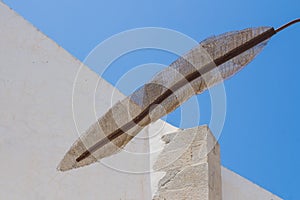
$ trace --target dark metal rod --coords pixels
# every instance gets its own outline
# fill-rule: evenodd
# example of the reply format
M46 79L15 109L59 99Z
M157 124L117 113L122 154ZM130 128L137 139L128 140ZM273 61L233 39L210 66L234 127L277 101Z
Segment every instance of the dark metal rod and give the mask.
M300 18L296 19L286 24L275 30L276 32L277 33L292 25L296 23L300 22Z

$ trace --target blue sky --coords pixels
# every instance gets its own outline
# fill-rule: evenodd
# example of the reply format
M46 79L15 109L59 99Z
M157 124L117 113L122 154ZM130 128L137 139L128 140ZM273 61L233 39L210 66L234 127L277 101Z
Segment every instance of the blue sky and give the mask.
M225 166L285 199L300 199L299 189L300 171L300 151L298 146L300 142L299 128L300 116L300 96L299 83L300 65L298 60L300 49L300 23L273 37L266 48L256 59L237 75L225 82L227 98L227 113L225 125L220 139L222 163ZM20 1L12 0L2 0L47 35L80 60L84 59L95 46L112 35L129 29L149 26L169 28L183 33L198 41L202 40L212 35L216 35L224 32L259 26L271 26L278 27L292 19L300 17L300 2L296 0L282 1L264 1L260 0L244 1L237 0L217 1L185 1L181 0L165 1L154 0L150 1L81 1L59 0L61 1L35 0ZM146 50L127 55L113 63L111 72L103 75L110 83L115 84L120 76L128 70L138 65L153 62L169 64L176 59L175 55L160 51ZM208 123L210 118L210 104L208 92L198 96L201 109L201 119L199 124ZM176 125L180 119L180 109L168 116L168 122Z

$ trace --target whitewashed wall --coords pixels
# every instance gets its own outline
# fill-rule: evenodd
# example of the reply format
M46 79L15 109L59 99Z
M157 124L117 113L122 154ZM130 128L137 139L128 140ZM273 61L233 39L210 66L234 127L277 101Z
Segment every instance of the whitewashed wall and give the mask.
M63 173L56 170L58 164L68 149L78 136L73 119L72 104L72 89L75 76L81 63L6 6L0 3L0 97L1 101L0 108L1 112L0 119L0 199L101 199L149 199L150 191L149 175L145 174L136 175L119 172L115 170L98 163L84 168ZM83 81L82 87L77 90L80 101L76 101L76 120L80 133L95 121L93 100L94 90L99 77L85 66L81 72L80 81ZM96 93L96 108L99 115L107 110L111 104L109 94L114 88L103 80ZM109 158L107 162L123 165L149 165L148 159L129 158L121 155ZM130 144L130 149L147 150L148 140L141 140ZM117 91L114 100L123 98L122 94ZM177 129L167 125L164 129L173 130Z
M231 171L226 168L222 167L221 169L222 177L222 182L223 200L279 200L282 199L278 197L246 179Z

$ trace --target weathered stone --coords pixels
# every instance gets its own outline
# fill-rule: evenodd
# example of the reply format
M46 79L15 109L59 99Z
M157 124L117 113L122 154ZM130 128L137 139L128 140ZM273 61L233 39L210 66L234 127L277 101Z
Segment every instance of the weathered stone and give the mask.
M166 173L164 177L159 182L157 191L153 199L156 200L179 200L190 199L213 200L221 200L222 196L221 183L220 160L220 155L219 146L214 137L206 125L199 127L183 130L163 136L162 140L167 143L165 147L155 163L153 168L157 171L162 171Z

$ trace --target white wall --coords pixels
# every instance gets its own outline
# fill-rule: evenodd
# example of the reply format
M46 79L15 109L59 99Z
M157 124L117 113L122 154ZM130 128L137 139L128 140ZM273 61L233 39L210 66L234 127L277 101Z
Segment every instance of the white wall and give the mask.
M223 167L221 168L222 178L222 184L223 200L279 200L282 199L278 197L246 179L231 171Z
M149 199L150 191L150 180L148 174L134 175L116 171L99 163L78 170L74 170L64 173L56 171L56 167L68 149L78 136L73 119L72 104L72 89L75 75L81 63L19 16L2 3L0 3L0 84L1 113L0 118L0 199L101 199ZM91 124L95 121L93 100L94 90L99 77L84 66L79 81L82 81L81 87L77 89L77 96L81 100L75 102L75 112L79 133L83 132ZM114 88L103 80L96 93L96 102L97 114L101 115L109 108L110 104L109 94ZM129 158L120 154L106 160L114 165L129 165L125 167L149 165L149 160L144 157L140 160L135 157ZM141 151L147 150L148 140L141 140L130 143L129 148ZM117 91L114 101L123 98L122 94ZM176 128L166 125L165 129L176 130Z

